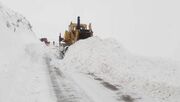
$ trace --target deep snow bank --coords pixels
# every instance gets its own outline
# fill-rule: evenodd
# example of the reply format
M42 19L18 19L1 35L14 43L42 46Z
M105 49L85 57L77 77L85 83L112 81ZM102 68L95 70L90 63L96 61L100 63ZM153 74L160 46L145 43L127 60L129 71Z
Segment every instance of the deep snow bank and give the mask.
M54 97L50 96L53 94L50 90L51 85L49 81L48 73L46 67L45 61L43 60L44 52L41 47L39 42L34 33L32 32L30 23L22 16L8 9L0 4L0 44L1 48L0 53L0 102L50 102L54 101Z
M61 68L68 71L73 71L88 74L94 75L104 80L113 84L114 85L118 85L122 93L129 94L137 94L140 98L144 99L144 102L150 101L157 102L178 102L180 99L180 74L179 65L172 61L159 58L149 58L138 56L133 55L127 51L120 45L116 41L108 39L104 40L97 37L93 37L86 40L82 40L69 47L64 59L60 64Z

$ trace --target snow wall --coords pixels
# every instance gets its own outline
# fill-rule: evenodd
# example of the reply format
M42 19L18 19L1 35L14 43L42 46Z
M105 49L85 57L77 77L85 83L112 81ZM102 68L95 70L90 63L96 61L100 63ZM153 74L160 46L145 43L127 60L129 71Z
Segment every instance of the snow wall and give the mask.
M15 12L5 7L0 3L0 48L1 46L0 55L0 102L51 102L55 100L54 96L50 96L54 93L50 91L50 87L51 85L49 81L48 73L45 62L43 58L44 54L43 48L40 44L39 40L35 37L35 35L32 30L32 26L30 24L26 19L26 18Z
M174 61L169 59L155 58L148 58L141 56L136 56L127 51L122 45L118 44L115 40L111 39L101 39L98 37L93 37L86 40L82 40L69 47L64 59L60 64L63 69L69 71L73 71L93 75L104 80L105 81L113 84L114 85L118 85L122 93L129 94L135 94L139 97L144 98L144 102L178 102L180 99L180 72L179 65Z

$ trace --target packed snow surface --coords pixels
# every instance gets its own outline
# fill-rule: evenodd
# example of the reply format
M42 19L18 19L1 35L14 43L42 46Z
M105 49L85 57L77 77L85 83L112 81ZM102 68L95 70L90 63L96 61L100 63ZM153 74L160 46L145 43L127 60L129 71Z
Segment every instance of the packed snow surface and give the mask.
M179 65L174 61L168 59L156 58L148 58L140 56L136 56L127 51L123 46L119 45L116 41L109 39L101 39L98 37L93 37L86 40L82 40L69 47L64 59L60 63L60 68L70 73L71 76L79 81L79 84L86 84L87 79L84 83L81 79L86 76L90 76L95 79L99 80L105 87L109 86L102 83L110 83L109 88L113 89L112 87L114 86L115 93L119 99L117 98L119 101L134 102L178 102L180 99L180 72ZM80 74L74 74L78 72ZM92 90L94 89L90 89L88 90ZM99 89L94 90L94 91L98 90ZM130 101L126 101L129 99ZM85 85L88 86L89 84Z

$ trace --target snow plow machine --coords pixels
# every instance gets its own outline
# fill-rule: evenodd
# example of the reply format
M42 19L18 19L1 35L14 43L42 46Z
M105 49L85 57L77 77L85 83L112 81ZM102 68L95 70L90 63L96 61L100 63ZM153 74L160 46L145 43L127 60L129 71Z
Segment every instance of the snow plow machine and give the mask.
M64 55L67 50L69 46L73 44L79 40L84 39L86 39L93 36L93 32L92 29L91 24L90 22L88 26L85 24L81 24L80 22L80 18L78 15L77 19L77 23L73 23L71 22L69 26L68 30L65 31L64 38L61 37L61 33L59 36L59 45L61 54L64 56Z

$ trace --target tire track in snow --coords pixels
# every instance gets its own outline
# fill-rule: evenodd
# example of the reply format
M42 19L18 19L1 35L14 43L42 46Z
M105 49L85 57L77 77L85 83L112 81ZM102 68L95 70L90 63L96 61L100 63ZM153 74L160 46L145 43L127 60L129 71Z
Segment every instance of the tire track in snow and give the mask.
M46 62L48 69L52 85L53 85L54 92L56 96L57 100L57 102L92 102L86 95L85 93L81 93L83 92L77 87L75 87L75 86L71 79L70 79L63 74L58 68L51 66L50 61L51 63L51 59L47 57L45 60L46 60Z

